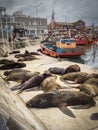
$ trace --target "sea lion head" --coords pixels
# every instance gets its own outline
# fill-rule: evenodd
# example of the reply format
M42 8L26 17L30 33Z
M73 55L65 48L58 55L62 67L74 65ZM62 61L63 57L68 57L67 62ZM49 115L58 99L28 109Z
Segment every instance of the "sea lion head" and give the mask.
M79 65L76 64L68 66L65 70L65 73L76 72L80 72L81 71L81 67L80 69Z
M79 89L80 87L80 91L81 91L87 94L92 97L96 95L96 89L94 85L86 84L82 84L84 85L80 85Z
M46 94L40 94L34 97L30 100L27 102L26 101L26 106L29 108L33 108L31 107L36 108L45 108L49 107L49 101L52 94L53 93L50 93Z
M43 76L46 78L51 76L55 78L56 80L57 76L56 75L51 73L50 71L46 70L45 72L44 70Z
M87 75L87 79L95 78L96 74L94 73L89 74Z
M17 62L15 63L19 63L19 65L17 64L16 68L17 66L17 68L22 67L26 67L26 64L22 62Z

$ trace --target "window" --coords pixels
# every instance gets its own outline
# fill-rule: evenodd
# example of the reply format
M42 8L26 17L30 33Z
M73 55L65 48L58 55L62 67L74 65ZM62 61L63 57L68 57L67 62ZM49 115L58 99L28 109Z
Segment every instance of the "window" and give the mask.
M22 25L20 23L16 23L16 25Z
M70 45L70 42L66 42L66 45Z
M29 35L29 30L26 30L26 35Z
M33 25L37 25L36 20L35 22L34 20Z
M19 26L23 26L23 22L17 22L16 25Z
M41 21L38 21L38 25L41 25Z
M61 43L67 43L72 42L76 42L76 40L74 39L61 39Z
M39 33L40 35L40 30L36 30L38 35Z
M41 30L41 33L44 34L44 30Z
M35 30L30 30L30 34L35 34Z
M32 25L31 21L29 21L29 25Z

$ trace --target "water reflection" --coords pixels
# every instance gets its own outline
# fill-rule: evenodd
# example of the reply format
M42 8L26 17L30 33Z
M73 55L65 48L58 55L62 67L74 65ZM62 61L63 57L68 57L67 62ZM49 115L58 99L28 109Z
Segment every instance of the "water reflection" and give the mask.
M98 45L93 45L89 46L86 46L85 48L86 52L85 55L81 56L81 58L84 62L84 64L90 65L94 67L97 67L98 69Z

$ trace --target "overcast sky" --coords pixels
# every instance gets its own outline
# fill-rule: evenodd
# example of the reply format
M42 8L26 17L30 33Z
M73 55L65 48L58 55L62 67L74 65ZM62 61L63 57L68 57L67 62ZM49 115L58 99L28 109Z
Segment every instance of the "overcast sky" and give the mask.
M94 21L95 25L98 25L98 0L0 0L0 6L2 6L6 7L8 15L9 14L11 14L16 11L21 10L25 13L24 14L28 15L32 17L36 16L47 18L48 22L50 22L51 18L52 10L54 10L55 14L55 20L59 22L74 22L81 19L85 21L86 23L86 25L91 25ZM37 10L37 14L36 12Z

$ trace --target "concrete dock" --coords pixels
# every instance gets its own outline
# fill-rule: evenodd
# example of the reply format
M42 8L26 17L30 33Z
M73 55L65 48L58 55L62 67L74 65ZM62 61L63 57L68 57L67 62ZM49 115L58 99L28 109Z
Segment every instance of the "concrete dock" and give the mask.
M95 120L91 119L91 115L95 113L98 113L98 100L96 100L96 106L88 109L82 110L77 110L71 109L72 111L76 116L76 118L73 118L66 115L62 113L59 109L60 108L56 108L38 109L33 108L31 109L27 109L24 103L36 95L40 93L44 93L41 91L28 91L30 92L25 91L20 94L17 95L17 91L13 92L9 89L15 84L17 83L10 81L10 83L8 86L8 91L13 95L12 97L18 106L17 110L18 109L21 110L20 113L24 113L23 115L25 119L27 119L29 123L33 124L35 126L31 129L40 130L98 130L98 120ZM78 63L77 63L61 60L47 56L43 54L39 54L41 55L35 57L39 58L37 60L29 61L25 61L25 62L27 66L23 69L31 70L29 71L35 72L33 71L38 71L41 73L42 73L46 70L51 67L63 67L65 68L73 64L78 64L83 72L87 72L91 73L95 71L97 71L91 66L86 65ZM36 51L39 47L39 43L35 43L35 44L21 49L21 53L22 53L26 50L30 51ZM64 86L64 85L66 86L67 85L60 81L59 76L57 78L57 82ZM9 55L8 59L12 59L17 60L14 56L14 54L10 54L12 55ZM3 72L5 72L1 70L0 73L2 77L4 77ZM16 97L18 98L15 98Z

